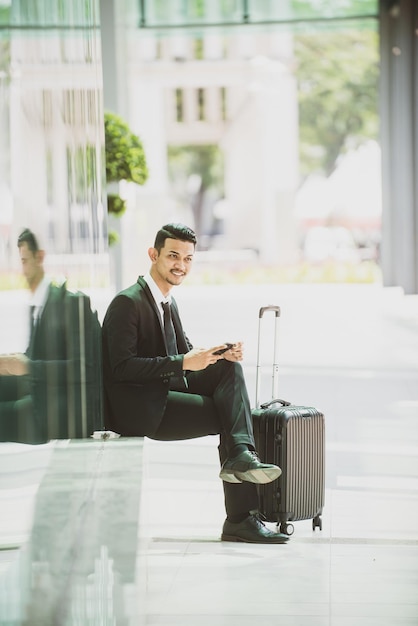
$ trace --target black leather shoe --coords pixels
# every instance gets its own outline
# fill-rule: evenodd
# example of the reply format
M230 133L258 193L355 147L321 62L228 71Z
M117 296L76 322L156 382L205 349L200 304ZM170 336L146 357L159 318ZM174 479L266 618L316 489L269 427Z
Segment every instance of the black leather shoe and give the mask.
M241 453L236 457L232 459L227 459L222 466L219 476L223 481L231 483L238 483L244 481L259 484L263 484L271 482L278 478L281 474L281 469L275 465L262 463L254 451L246 450Z
M266 527L256 514L250 514L245 520L239 523L232 523L227 520L224 523L221 538L222 541L237 542L271 544L281 544L286 543L289 539L288 535L272 531Z

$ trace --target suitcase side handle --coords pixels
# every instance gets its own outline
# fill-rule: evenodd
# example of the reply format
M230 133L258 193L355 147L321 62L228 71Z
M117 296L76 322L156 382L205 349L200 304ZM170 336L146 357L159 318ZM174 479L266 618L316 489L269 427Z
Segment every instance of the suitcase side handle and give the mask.
M266 409L275 404L280 404L285 407L291 405L291 402L281 399L274 399L260 405L261 410L262 409Z
M260 320L263 316L265 312L270 311L274 311L275 313L275 318L279 317L281 313L280 306L274 305L267 305L269 306L262 307L260 308L259 313Z

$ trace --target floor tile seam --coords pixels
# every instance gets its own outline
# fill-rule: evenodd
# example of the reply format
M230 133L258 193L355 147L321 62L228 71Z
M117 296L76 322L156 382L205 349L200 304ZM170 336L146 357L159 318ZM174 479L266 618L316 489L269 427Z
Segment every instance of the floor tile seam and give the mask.
M192 609L184 611L184 607L179 607L179 612L173 611L173 607L167 606L167 613L156 608L153 612L152 607L147 607L146 615L155 617L159 616L164 617L171 614L176 616L195 617L197 620L199 617L216 616L228 617L229 621L232 617L242 618L244 614L247 618L252 617L256 618L261 617L283 618L290 617L297 617L304 618L312 616L315 617L324 617L330 615L328 602L314 603L306 603L306 611L299 610L305 605L301 604L299 600L294 600L296 602L279 604L272 602L271 608L265 605L261 607L255 603L252 610L252 605L246 605L245 613L241 613L237 612L234 606L229 607L227 603L223 601L221 607L211 607L203 613L195 613ZM278 608L287 608L287 611L278 612ZM316 611L311 613L312 609L316 609ZM293 607L295 610L290 611Z
M360 548L364 546L386 547L407 547L418 548L418 534L401 537L375 536L379 533L373 533L374 536L356 536L344 534L332 534L325 536L296 536L296 530L291 539L296 543L324 544L341 545L352 545Z
M299 537L292 535L290 541L292 543L302 544L341 545L372 546L390 547L391 546L407 546L418 547L418 539L375 538L341 537ZM226 545L220 539L212 537L203 538L199 537L186 539L180 536L174 537L155 537L149 536L151 543L149 549L152 549L152 544L161 544L166 543L171 544L176 543L189 545L204 544L209 544ZM256 545L251 543L251 548L257 549Z
M367 453L367 455L385 455L396 456L400 455L405 456L418 456L418 445L406 443L404 444L400 443L376 442L361 442L345 438L344 441L333 439L328 439L326 442L326 447L328 451L336 452Z
M399 610L399 604L390 602L386 604L380 599L374 602L364 602L359 604L348 602L330 602L331 616L344 615L332 612L337 608L346 610L350 608L359 610L360 609L371 608L375 607L379 609L387 611L389 607L393 608L397 613ZM402 607L410 609L414 609L418 608L418 603L410 604L403 603ZM378 610L374 613L373 617L385 617ZM403 617L418 617L418 613L415 612L408 615L403 615ZM365 613L361 616L367 617L368 613ZM396 624L392 625L396 626Z
M293 363L279 363L279 371L281 376L298 376L299 378L304 376L313 377L319 377L323 376L336 378L337 377L364 380L371 378L389 378L403 381L406 379L415 379L418 371L418 366L411 365L399 367L380 365L378 367L374 364L367 367L360 367L354 364L324 363L326 364L317 363L310 365L305 363ZM256 370L256 364L247 362L244 366L245 370Z
M335 486L332 491L344 493L351 492L355 494L363 494L367 493L376 496L384 494L390 496L395 495L399 500L398 496L407 496L415 500L418 495L418 486L414 487L400 487L395 485L390 487L376 485L370 486L359 484L359 481L352 484L343 484L345 478L351 479L354 477L341 474L337 476L336 488ZM409 481L411 477L407 476L398 478L401 480ZM382 475L381 478L384 479L386 475ZM367 480L367 475L364 479Z
M170 582L165 590L165 594L168 595L175 589L176 583L180 575L183 568L183 560L187 555L187 551L189 548L190 542L185 542L185 545L182 551L182 554L176 554L178 561L177 565L173 568L174 572L170 570ZM141 553L142 558L149 553L146 551Z

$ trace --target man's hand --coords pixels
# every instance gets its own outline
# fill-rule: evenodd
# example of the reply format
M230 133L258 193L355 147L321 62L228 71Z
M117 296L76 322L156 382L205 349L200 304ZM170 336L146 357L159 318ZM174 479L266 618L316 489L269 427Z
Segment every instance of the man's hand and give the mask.
M14 353L16 354L0 355L0 375L5 375L20 376L25 375L29 373L29 360L24 354L18 353Z
M243 359L243 343L241 342L238 342L234 343L231 349L227 351L223 354L223 358L229 361L235 362L242 361Z
M242 360L243 356L242 342L237 342L233 347L219 355L213 353L226 347L226 344L222 344L208 349L196 348L184 355L183 364L183 370L195 371L202 370L221 359L225 359L234 362Z
M223 358L223 355L215 355L214 352L226 346L223 343L222 345L211 348L210 349L196 348L185 354L183 360L183 370L196 371L205 369L205 368Z

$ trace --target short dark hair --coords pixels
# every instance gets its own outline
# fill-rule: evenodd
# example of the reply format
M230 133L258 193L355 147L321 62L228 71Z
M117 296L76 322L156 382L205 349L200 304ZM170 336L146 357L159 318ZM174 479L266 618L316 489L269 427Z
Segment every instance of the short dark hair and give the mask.
M192 229L182 224L178 223L171 223L163 226L157 233L154 244L159 253L164 246L167 238L175 239L183 241L188 241L196 245L197 241L196 235Z
M23 244L27 244L30 251L34 254L40 250L39 245L36 237L34 233L29 229L25 228L21 233L18 238L17 242L17 246L20 248Z

